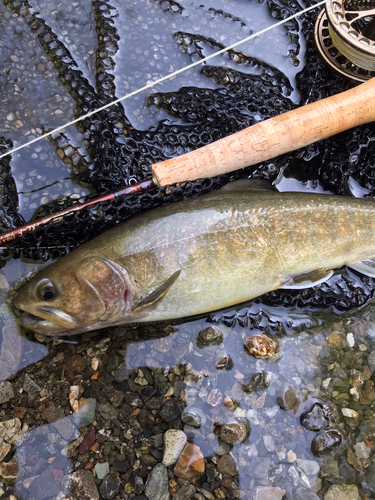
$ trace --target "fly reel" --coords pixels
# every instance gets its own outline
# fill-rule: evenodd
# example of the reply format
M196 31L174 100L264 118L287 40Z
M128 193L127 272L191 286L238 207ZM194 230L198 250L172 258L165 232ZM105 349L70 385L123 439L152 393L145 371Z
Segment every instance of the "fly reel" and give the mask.
M318 17L315 26L315 39L317 47L323 59L336 71L346 77L359 81L365 81L375 76L375 0L328 0L325 7Z

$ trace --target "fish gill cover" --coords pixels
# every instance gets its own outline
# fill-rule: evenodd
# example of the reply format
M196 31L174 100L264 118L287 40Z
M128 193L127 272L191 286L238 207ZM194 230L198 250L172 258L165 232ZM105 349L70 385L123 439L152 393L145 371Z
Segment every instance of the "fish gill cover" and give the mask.
M71 168L71 176L79 186L89 187L97 196L149 177L151 164L185 153L271 117L297 107L291 98L293 90L288 78L277 68L241 51L230 50L221 60L221 65L204 65L199 72L207 82L206 89L188 85L175 92L157 92L150 95L148 105L165 111L172 118L145 129L133 127L120 103L78 123L77 130L55 134L50 140L58 157ZM356 182L372 196L375 191L375 127L370 124L340 134L332 138L236 173L182 184L172 189L165 187L126 198L119 198L90 210L71 214L62 219L38 228L10 245L2 255L47 260L65 253L113 226L148 209L218 189L230 180L249 176L274 181L282 168L285 175L304 181L313 181L336 194L351 195L350 182ZM129 22L128 30L119 35L116 25L118 12L108 0L92 0L97 40L91 63L95 70L95 79L80 70L58 29L38 11L38 5L24 0L3 0L5 7L4 18L9 25L20 23L28 28L31 39L38 41L41 54L75 103L75 117L88 113L126 93L133 86L130 78L127 87L116 88L114 59L122 44L127 46L127 54L132 54L133 25ZM283 25L290 42L289 57L296 66L304 66L296 79L302 105L348 89L352 84L331 73L319 58L313 40L314 24L318 11L313 11ZM374 296L375 280L345 271L335 275L326 283L307 290L279 290L263 296L257 302L270 305L324 307L332 306L343 311L361 306ZM0 224L2 233L25 222L18 210L18 194L12 172L12 156L0 159ZM221 42L201 34L175 31L173 39L184 55L188 64L224 47ZM294 0L267 0L268 14L276 20L282 20L302 9ZM46 204L40 197L34 219L63 210L77 203L77 197L67 196ZM183 16L185 8L175 0L153 2L161 16ZM240 28L245 26L244 21L227 11L210 8L203 14L222 18ZM0 77L1 88L6 89L15 74L3 65ZM9 138L0 137L0 151L4 153L13 147ZM136 71L140 71L141 63L129 56L126 63ZM300 60L301 40L306 44L306 65ZM261 325L262 316L249 311L247 317ZM19 106L28 106L20 100Z

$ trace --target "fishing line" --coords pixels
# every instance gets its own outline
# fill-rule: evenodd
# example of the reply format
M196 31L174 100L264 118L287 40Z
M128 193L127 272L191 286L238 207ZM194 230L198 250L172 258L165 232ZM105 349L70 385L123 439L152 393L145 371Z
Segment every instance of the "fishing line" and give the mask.
M195 67L203 64L215 57L235 48L242 44L247 42L259 36L300 16L316 8L326 4L327 0L323 0L309 7L290 16L284 20L280 21L249 36L204 58L197 61L171 73L132 92L105 105L78 118L71 121L64 125L58 127L53 130L42 135L1 155L0 158L1 159L52 135L68 127L88 118L121 102L161 83Z

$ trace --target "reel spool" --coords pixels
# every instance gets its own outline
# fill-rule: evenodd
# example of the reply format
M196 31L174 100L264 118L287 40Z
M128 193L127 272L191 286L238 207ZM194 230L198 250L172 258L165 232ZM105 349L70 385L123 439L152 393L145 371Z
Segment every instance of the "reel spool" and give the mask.
M323 59L336 71L346 77L358 81L365 81L375 76L375 0L328 0L324 9L318 16L315 27L315 39L318 50Z

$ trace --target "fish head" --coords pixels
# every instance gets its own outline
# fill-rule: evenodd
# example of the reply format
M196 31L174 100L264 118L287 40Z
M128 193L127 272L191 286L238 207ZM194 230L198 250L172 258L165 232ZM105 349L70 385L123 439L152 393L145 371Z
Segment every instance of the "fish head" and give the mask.
M117 319L126 316L130 309L131 287L126 271L116 264L101 257L87 256L81 259L64 258L41 271L19 290L14 300L14 306L25 313L20 319L20 324L24 327L44 335L70 335L115 324Z

